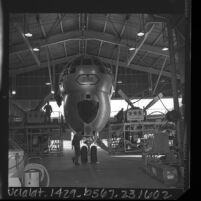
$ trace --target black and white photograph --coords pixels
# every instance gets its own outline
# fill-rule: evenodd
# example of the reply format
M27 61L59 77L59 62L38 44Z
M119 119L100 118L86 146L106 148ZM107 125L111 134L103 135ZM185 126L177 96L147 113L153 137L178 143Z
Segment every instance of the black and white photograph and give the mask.
M84 188L85 192L97 196L94 192L86 188L117 189L190 189L189 183L190 167L189 157L190 153L189 136L186 124L186 69L191 67L186 65L186 14L132 12L100 12L9 12L8 61L8 73L8 105L9 109L8 122L8 186L11 190L15 187L59 187ZM136 198L135 190L131 190L122 198ZM111 199L119 199L118 195L111 190L107 192ZM51 189L51 195L62 193ZM74 195L74 191L69 192Z

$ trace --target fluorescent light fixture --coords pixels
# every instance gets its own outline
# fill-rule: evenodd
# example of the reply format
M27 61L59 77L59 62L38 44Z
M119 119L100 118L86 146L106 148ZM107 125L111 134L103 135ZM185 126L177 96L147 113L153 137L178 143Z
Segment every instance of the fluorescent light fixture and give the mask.
M32 37L32 34L29 32L28 32L24 34L26 37Z
M169 48L166 47L162 48L162 51L167 51L168 49Z
M48 82L44 84L48 85L52 85L51 84L50 82Z
M12 94L15 95L16 93L16 91L14 90L12 90Z
M124 83L120 80L116 82L119 84Z
M130 47L129 50L131 51L136 49L134 47Z
M145 33L143 32L139 32L138 31L137 36L141 36L139 37L144 36Z
M54 94L55 93L54 90L51 90L51 93Z
M33 51L39 51L39 48L33 48Z

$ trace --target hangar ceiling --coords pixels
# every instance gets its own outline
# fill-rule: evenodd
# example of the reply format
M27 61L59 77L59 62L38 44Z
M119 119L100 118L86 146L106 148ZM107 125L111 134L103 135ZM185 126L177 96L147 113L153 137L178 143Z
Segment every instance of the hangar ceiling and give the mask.
M9 35L9 89L15 88L17 92L15 96L16 99L42 99L50 93L50 87L44 83L50 82L48 64L52 70L52 74L56 75L54 78L56 84L59 75L67 62L79 55L83 54L98 57L107 65L110 65L115 75L115 72L119 49L119 67L117 77L117 89L121 89L130 97L152 97L154 88L162 68L163 68L160 80L155 93L161 92L166 96L172 96L171 87L171 81L169 51L163 51L162 49L168 46L167 32L165 23L161 22L165 18L169 18L174 21L174 25L184 40L184 16L176 15L171 16L167 15L120 14L110 13L100 14L88 13L14 13L10 14ZM140 31L144 31L145 35L141 37L136 34ZM25 33L30 32L33 37L25 37ZM119 98L116 92L113 98ZM33 51L36 47L40 51ZM179 83L179 69L177 76ZM136 48L131 51L130 48Z

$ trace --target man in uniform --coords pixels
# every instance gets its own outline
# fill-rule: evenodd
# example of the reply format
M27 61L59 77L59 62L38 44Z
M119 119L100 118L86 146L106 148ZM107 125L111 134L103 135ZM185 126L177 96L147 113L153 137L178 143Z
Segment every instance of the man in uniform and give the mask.
M81 154L80 145L80 141L82 138L82 137L81 133L76 133L73 138L72 143L73 148L74 148L75 155L76 156L72 157L72 159L75 165L79 165L79 162L78 161Z
M44 108L46 116L46 122L50 123L50 117L52 112L52 108L50 104L49 106L49 101L47 101L47 103Z

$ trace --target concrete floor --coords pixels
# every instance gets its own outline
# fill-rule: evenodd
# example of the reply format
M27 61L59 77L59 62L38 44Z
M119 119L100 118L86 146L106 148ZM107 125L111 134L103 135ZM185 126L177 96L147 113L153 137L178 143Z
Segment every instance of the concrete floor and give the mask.
M65 150L63 156L47 156L43 158L43 164L47 169L49 173L50 177L50 187L93 187L116 188L167 188L166 186L143 172L142 167L143 167L142 163L141 158L135 158L130 156L126 157L112 157L106 152L98 148L98 164L88 164L76 166L72 163L71 157L73 156L73 151L69 149L70 150Z

